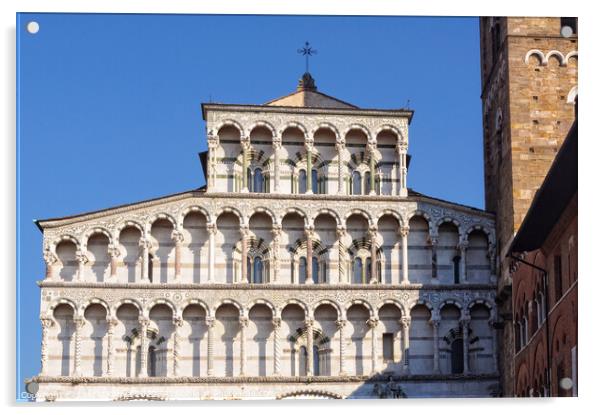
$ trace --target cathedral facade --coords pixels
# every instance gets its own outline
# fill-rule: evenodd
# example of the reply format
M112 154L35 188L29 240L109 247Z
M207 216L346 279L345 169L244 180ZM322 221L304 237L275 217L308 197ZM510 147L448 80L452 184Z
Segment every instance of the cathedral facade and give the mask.
M498 389L495 294L497 281L495 218L484 211L426 196L407 188L410 110L363 109L319 92L310 74L306 72L294 93L261 105L202 104L209 152L203 158L207 184L201 189L86 214L37 221L43 233L46 276L40 283L42 336L41 373L30 380L38 385L38 400L157 400L329 398L446 397L492 396Z

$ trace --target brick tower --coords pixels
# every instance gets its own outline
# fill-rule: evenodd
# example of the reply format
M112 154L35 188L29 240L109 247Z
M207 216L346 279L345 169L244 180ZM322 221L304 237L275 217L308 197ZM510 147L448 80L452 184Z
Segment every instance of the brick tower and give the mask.
M511 292L512 286L506 252L550 166L575 117L577 90L577 19L569 17L482 17L480 21L480 34L485 187L486 210L497 213L497 249L499 256L498 306L502 322L497 325L500 344L500 371L503 396L513 396L513 340Z

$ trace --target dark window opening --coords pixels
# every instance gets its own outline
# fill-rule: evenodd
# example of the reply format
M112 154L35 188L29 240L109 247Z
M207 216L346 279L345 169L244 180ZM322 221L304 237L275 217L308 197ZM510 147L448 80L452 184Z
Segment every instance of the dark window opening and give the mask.
M151 254L149 254L148 259L148 276L149 282L153 283L153 259Z
M394 347L394 341L393 334L391 333L383 333L382 341L383 347L383 358L384 362L392 362L394 359L393 353Z
M453 258L453 266L454 280L454 284L459 284L460 282L460 263L461 257L457 256Z
M451 352L452 374L459 374L463 373L463 368L464 364L463 359L463 339L455 339L451 345Z
M559 301L562 296L563 292L562 281L562 260L560 255L554 255L554 269L555 301Z

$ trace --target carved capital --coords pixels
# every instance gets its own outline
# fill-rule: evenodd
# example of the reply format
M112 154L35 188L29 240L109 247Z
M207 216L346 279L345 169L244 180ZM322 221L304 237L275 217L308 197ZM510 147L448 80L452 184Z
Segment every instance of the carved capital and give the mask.
M406 142L398 142L396 145L396 149L399 154L406 154L408 149L408 143Z
M399 228L399 232L400 236L405 237L407 237L409 234L410 228L407 226L403 226Z
M277 150L281 148L282 142L282 137L277 135L272 137L272 145L275 150Z
M120 255L120 251L118 247L112 244L109 244L108 249L108 253L110 257L110 258L114 259L119 257Z
M272 324L274 328L278 328L281 327L282 319L280 317L276 317L272 319Z
M150 324L150 320L146 317L144 316L140 316L138 319L138 321L141 327L144 328L148 328L149 324Z
M139 247L142 249L146 249L150 250L152 247L152 243L149 239L142 237L144 238L140 238L139 243Z
M369 236L371 241L374 242L376 239L378 235L378 231L377 227L373 226L369 228L368 233Z
M207 233L215 235L217 232L217 227L215 223L207 223L206 225Z
M182 327L183 323L183 320L181 316L175 316L172 321L175 327Z
M271 231L272 233L273 238L276 239L280 237L282 232L282 227L279 225L274 225Z
M240 231L239 229L242 238L247 238L249 235L249 227L246 225L244 225L240 227Z
M378 321L380 321L376 318L369 318L366 322L366 323L370 329L374 329L378 324Z
M75 326L76 330L78 330L82 328L85 324L85 319L82 317L78 316L73 318L73 322Z
M119 320L113 317L108 316L106 319L108 329L110 330L119 324Z
M247 327L249 323L249 321L248 317L244 316L240 316L239 319L239 324L243 327Z
M342 330L345 326L347 324L347 320L341 319L340 319L336 321L337 328L340 330Z
M460 251L465 251L468 246L468 241L464 239L458 243L457 248Z
M81 264L87 264L89 261L89 259L84 251L78 250L75 255L76 256L76 260Z
M214 327L215 323L215 317L206 317L205 320L205 324L210 328Z
M315 230L314 226L306 226L305 229L305 234L306 238L311 239L314 235L314 230Z
M340 239L344 237L345 236L347 232L346 227L340 226L341 227L337 227L336 234L337 232L337 237Z
M304 320L304 325L306 329L312 329L314 324L314 320L312 319L308 319Z
M441 320L438 318L431 318L429 321L430 325L434 327L432 328L438 328L440 326Z
M184 242L184 236L182 232L178 230L173 230L171 234L171 238L174 242L176 244L180 244Z
M40 317L41 324L43 329L47 329L50 328L54 325L54 321L52 318L46 317Z
M47 266L48 265L49 266L55 263L58 259L56 255L49 249L45 249L43 255L44 260Z
M404 328L409 328L411 323L411 317L409 316L404 316L399 320L399 324Z

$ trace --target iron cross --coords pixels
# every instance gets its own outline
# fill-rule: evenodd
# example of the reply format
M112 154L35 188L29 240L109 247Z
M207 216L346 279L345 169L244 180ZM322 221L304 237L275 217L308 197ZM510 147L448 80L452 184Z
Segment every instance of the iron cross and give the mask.
M306 72L309 72L309 57L313 55L316 55L318 51L314 49L311 48L310 44L306 40L305 45L303 48L297 50L298 53L303 55L304 57L305 55L306 65Z

